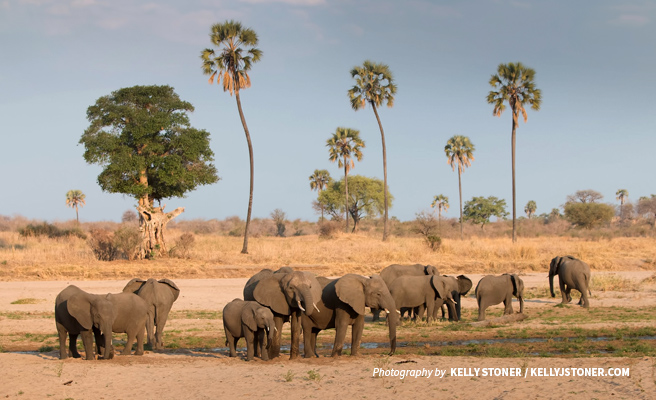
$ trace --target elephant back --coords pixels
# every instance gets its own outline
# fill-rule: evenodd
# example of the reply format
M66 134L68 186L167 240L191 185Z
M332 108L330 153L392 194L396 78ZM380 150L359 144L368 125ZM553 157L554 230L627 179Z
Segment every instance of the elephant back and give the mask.
M271 269L265 268L260 271L251 277L247 282L244 287L243 292L243 297L245 301L255 301L254 292L255 288L259 282L263 279L273 275L275 273Z

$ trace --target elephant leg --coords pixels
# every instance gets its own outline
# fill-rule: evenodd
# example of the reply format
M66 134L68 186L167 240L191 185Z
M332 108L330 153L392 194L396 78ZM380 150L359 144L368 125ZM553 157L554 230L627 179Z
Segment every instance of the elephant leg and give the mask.
M372 310L373 317L372 321L375 322L379 320L380 319L380 315L381 309L372 309L371 312Z
M569 302L565 284L560 276L559 277L559 287L561 292L561 296L562 300L561 299L561 304L565 304Z
M127 339L126 344L122 352L121 351L121 355L131 355L131 352L132 346L135 340L135 337L134 332L130 331L131 332L127 332Z
M460 321L461 317L461 295L457 294L455 298L456 303L455 306L456 316L454 316L458 318L453 318L449 312L449 320L451 320Z
M425 304L426 310L427 308L426 320L427 324L430 324L433 320L433 316L435 304L435 302L430 300Z
M243 331L246 342L247 348L247 355L246 360L249 361L253 360L254 354L254 349L257 344L257 340L256 333L252 331L249 329L244 329Z
M572 300L571 294L572 286L566 284L565 286L565 290L567 301L567 303L570 303Z
M144 335L145 327L143 326L137 331L136 336L137 347L136 350L135 355L143 355L144 353Z
M580 302L583 308L589 308L589 302L587 288L583 288L581 294Z
M155 339L155 323L154 316L149 313L145 328L146 328L147 334L147 344L152 347L150 348L153 349L157 349L157 343Z
M305 322L310 318L303 318L302 321L303 340L304 346L304 358L311 358L314 354L314 348L312 345L312 339L313 335L311 323Z
M441 307L440 305L441 313L441 318L444 319L446 318L446 304L444 303L442 303Z
M274 316L274 322L276 330L274 332L273 339L271 344L268 350L269 354L269 358L272 359L280 356L281 335L282 331L283 322L283 318L279 314Z
M360 314L355 320L351 328L352 337L351 348L351 356L355 356L359 355L360 351L360 346L363 332L364 324L364 316Z
M482 321L485 320L485 311L487 307L487 305L482 301L481 297L478 297L477 295L478 313L478 321Z
M291 316L291 337L290 360L295 359L299 357L300 351L301 322L301 310L294 312Z
M510 296L507 296L503 303L504 303L505 308L504 311L504 315L509 315L513 314L512 301L512 294L508 295Z
M344 310L336 310L335 323L335 337L334 344L331 357L341 356L342 352L347 329L349 322L350 317Z
M157 313L156 325L155 338L155 344L157 349L164 349L163 338L163 333L170 311L172 305L166 305L158 308Z
M66 347L66 339L68 335L68 333L64 327L60 323L56 323L57 328L60 347L60 359L67 359L68 357L68 351ZM73 339L69 339L69 345L71 340Z
M311 329L311 336L310 334L311 342L311 350L314 355L314 356L318 358L319 356L316 350L316 341L318 334L320 331L321 330L317 330Z
M90 331L84 331L80 333L85 351L85 356L86 360L94 360L95 358L94 352L93 337L93 333ZM77 333L75 336L75 340L71 340L72 343L75 343L77 338ZM74 355L72 356L76 358L80 357L79 352L76 357ZM77 348L76 351L77 354Z
M255 350L256 353L259 353L259 357L264 361L268 361L268 352L264 351L266 350L265 339L267 335L265 330L263 329L259 329L258 332Z

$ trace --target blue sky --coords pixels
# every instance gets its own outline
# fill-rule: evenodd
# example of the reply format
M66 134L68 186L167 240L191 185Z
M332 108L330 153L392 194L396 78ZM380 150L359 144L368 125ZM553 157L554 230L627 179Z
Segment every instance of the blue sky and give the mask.
M201 73L200 51L209 46L210 25L233 18L258 32L263 58L251 70L252 87L242 92L243 109L252 135L255 157L254 217L265 217L279 207L292 219L317 220L311 205L317 194L309 189L308 176L316 169L327 169L337 179L342 171L329 161L325 142L339 125L359 129L366 144L363 159L351 173L382 178L381 139L372 109L352 111L346 94L353 82L348 71L368 59L389 64L398 87L394 107L379 110L387 139L389 186L395 200L389 214L406 221L430 206L434 194L446 194L452 205L446 216L458 216L458 175L447 165L443 146L452 135L468 135L476 147L474 163L463 175L463 199L494 195L511 203L510 112L496 118L486 100L489 79L500 63L519 61L536 70L536 82L544 97L540 112L528 110L528 123L519 125L517 141L517 197L520 216L527 201L535 200L540 214L563 204L567 195L584 188L600 191L608 202L616 203L615 192L621 188L629 190L629 201L655 192L656 94L656 4L652 1L516 1L246 0L240 1L0 0L0 167L1 174L0 214L50 220L74 219L75 212L65 206L65 192L78 188L86 194L87 205L79 211L82 221L119 220L124 211L135 207L133 198L102 192L96 182L101 167L84 163L79 139L88 124L85 110L99 98L125 86L171 84L182 99L193 103L192 126L209 131L220 182L191 191L186 198L166 199L167 211L183 205L187 211L178 218L223 218L235 215L245 218L248 198L248 153L234 98L214 85Z

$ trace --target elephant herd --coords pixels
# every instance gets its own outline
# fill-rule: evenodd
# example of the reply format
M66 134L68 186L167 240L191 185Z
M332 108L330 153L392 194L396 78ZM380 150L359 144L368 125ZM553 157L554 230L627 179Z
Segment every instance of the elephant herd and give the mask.
M243 299L234 299L223 308L223 323L230 356L235 358L238 339L245 338L247 347L247 361L257 357L267 360L280 356L282 326L286 321L291 323L290 359L300 357L300 342L303 335L303 357L317 357L316 338L322 330L335 329L332 357L342 355L347 327L351 325L351 355L358 355L364 329L366 306L371 309L377 321L381 312L385 312L389 334L390 355L396 351L396 330L405 311L421 319L425 311L427 323L437 318L437 311L441 308L443 319L448 311L450 321L459 321L461 316L461 300L473 286L471 280L462 274L456 277L441 275L435 266L394 264L384 268L379 274L368 277L352 274L332 279L284 267L277 270L263 269L248 280L243 290ZM130 354L133 341L137 341L136 354L143 354L143 336L146 329L148 342L155 349L163 348L162 335L168 314L179 293L178 287L169 279L155 280L132 279L119 294L96 295L87 293L72 285L63 290L56 298L55 316L60 343L60 358L67 358L66 333L70 337L69 349L72 357L80 357L76 347L76 337L81 334L87 359L93 359L92 341L95 337L97 355L105 359L113 358L112 333L127 333L128 339L122 354ZM474 290L478 306L478 320L484 320L486 308L504 302L504 314L513 314L512 298L516 297L520 304L520 314L524 309L524 282L516 274L505 274L498 276L483 276ZM549 271L550 292L554 298L553 277L558 276L563 303L570 303L572 288L581 292L580 306L589 307L590 268L586 263L571 256L553 258Z

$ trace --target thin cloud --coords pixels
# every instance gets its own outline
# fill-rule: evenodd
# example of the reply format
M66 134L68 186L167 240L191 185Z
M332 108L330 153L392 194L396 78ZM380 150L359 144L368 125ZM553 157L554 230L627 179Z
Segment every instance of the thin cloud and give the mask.
M325 4L325 0L240 0L245 3L256 4L262 4L281 3L289 5L300 6L314 6L321 5Z
M649 18L643 15L624 14L611 21L611 24L619 26L637 27L641 27L646 25L651 22Z

